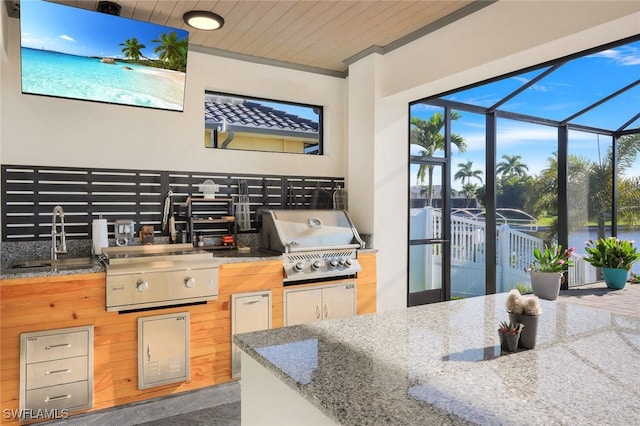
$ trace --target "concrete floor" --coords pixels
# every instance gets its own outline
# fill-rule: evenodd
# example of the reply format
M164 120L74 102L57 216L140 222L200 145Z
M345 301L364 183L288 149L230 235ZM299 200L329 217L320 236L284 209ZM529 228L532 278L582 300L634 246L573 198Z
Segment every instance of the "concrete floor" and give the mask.
M153 400L77 415L65 420L60 420L43 423L49 425L90 426L114 425L123 426L143 425L148 426L189 426L206 425L219 426L240 425L240 382L233 382L212 387L164 397ZM603 282L560 292L557 303L570 303L584 305L614 313L629 315L640 318L640 284L627 284L623 290L609 290Z
M103 426L107 425L128 426L138 425L153 426L196 426L200 425L221 426L240 426L240 386L238 381L211 387L126 405L72 416L67 419L52 421L38 424L74 426Z

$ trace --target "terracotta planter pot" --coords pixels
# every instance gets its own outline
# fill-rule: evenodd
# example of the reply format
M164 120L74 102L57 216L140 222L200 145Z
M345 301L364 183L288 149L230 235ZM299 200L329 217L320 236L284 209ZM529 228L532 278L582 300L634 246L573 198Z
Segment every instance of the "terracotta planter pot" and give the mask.
M555 300L558 296L563 278L563 274L558 272L544 272L530 271L531 282L534 295L542 299L551 300Z
M625 269L617 268L602 268L603 277L606 284L608 288L615 289L623 289L625 286L629 275L629 271Z

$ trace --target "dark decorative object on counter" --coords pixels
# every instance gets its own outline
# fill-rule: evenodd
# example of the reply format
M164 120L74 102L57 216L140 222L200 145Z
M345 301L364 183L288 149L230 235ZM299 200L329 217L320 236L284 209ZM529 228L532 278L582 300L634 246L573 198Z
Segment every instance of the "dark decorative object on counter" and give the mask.
M538 319L541 313L541 309L538 297L534 295L535 296L523 297L517 289L514 289L509 292L506 303L506 306L510 322L523 324L523 328L519 340L518 346L525 349L533 349L536 345L538 323Z
M513 352L517 351L519 341L523 327L523 324L519 323L508 322L502 321L500 325L498 330L500 338L501 348L504 351Z

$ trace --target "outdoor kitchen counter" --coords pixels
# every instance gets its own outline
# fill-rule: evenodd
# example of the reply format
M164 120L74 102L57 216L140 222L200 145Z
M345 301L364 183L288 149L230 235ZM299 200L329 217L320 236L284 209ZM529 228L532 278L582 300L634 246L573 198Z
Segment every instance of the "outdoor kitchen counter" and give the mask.
M63 267L12 268L3 265L0 271L0 279L29 278L33 278L50 276L69 275L106 272L106 267L96 259L93 265L80 267L69 266ZM235 249L208 250L212 253L212 262L221 264L226 263L251 262L267 260L276 260L282 257L279 253L253 248L247 253L241 253Z
M640 416L640 319L591 308L543 300L536 349L501 354L497 329L500 321L509 319L504 309L506 294L497 294L349 318L236 335L233 340L242 350L242 424L271 424L277 420L282 424L394 424L398 425L427 424L637 424Z

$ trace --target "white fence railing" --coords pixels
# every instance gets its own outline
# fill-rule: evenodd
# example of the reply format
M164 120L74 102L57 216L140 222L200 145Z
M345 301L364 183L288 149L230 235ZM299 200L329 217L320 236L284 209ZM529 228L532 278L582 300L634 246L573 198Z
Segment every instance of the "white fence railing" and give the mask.
M478 218L452 216L450 221L451 225L450 245L451 249L452 294L456 295L456 287L463 287L458 295L473 295L484 294L485 243L486 233L485 222ZM535 247L542 249L544 245L543 240L512 228L507 223L497 227L496 291L501 292L514 288L520 284L530 288L530 278L526 270L534 261L533 251ZM411 239L428 238L442 238L442 216L440 211L429 207L418 209L412 213ZM572 259L574 264L568 269L569 287L596 281L596 269L582 259L581 255L575 253ZM430 262L433 268L427 267L427 271L439 271L441 266L441 253L433 249L425 261Z

